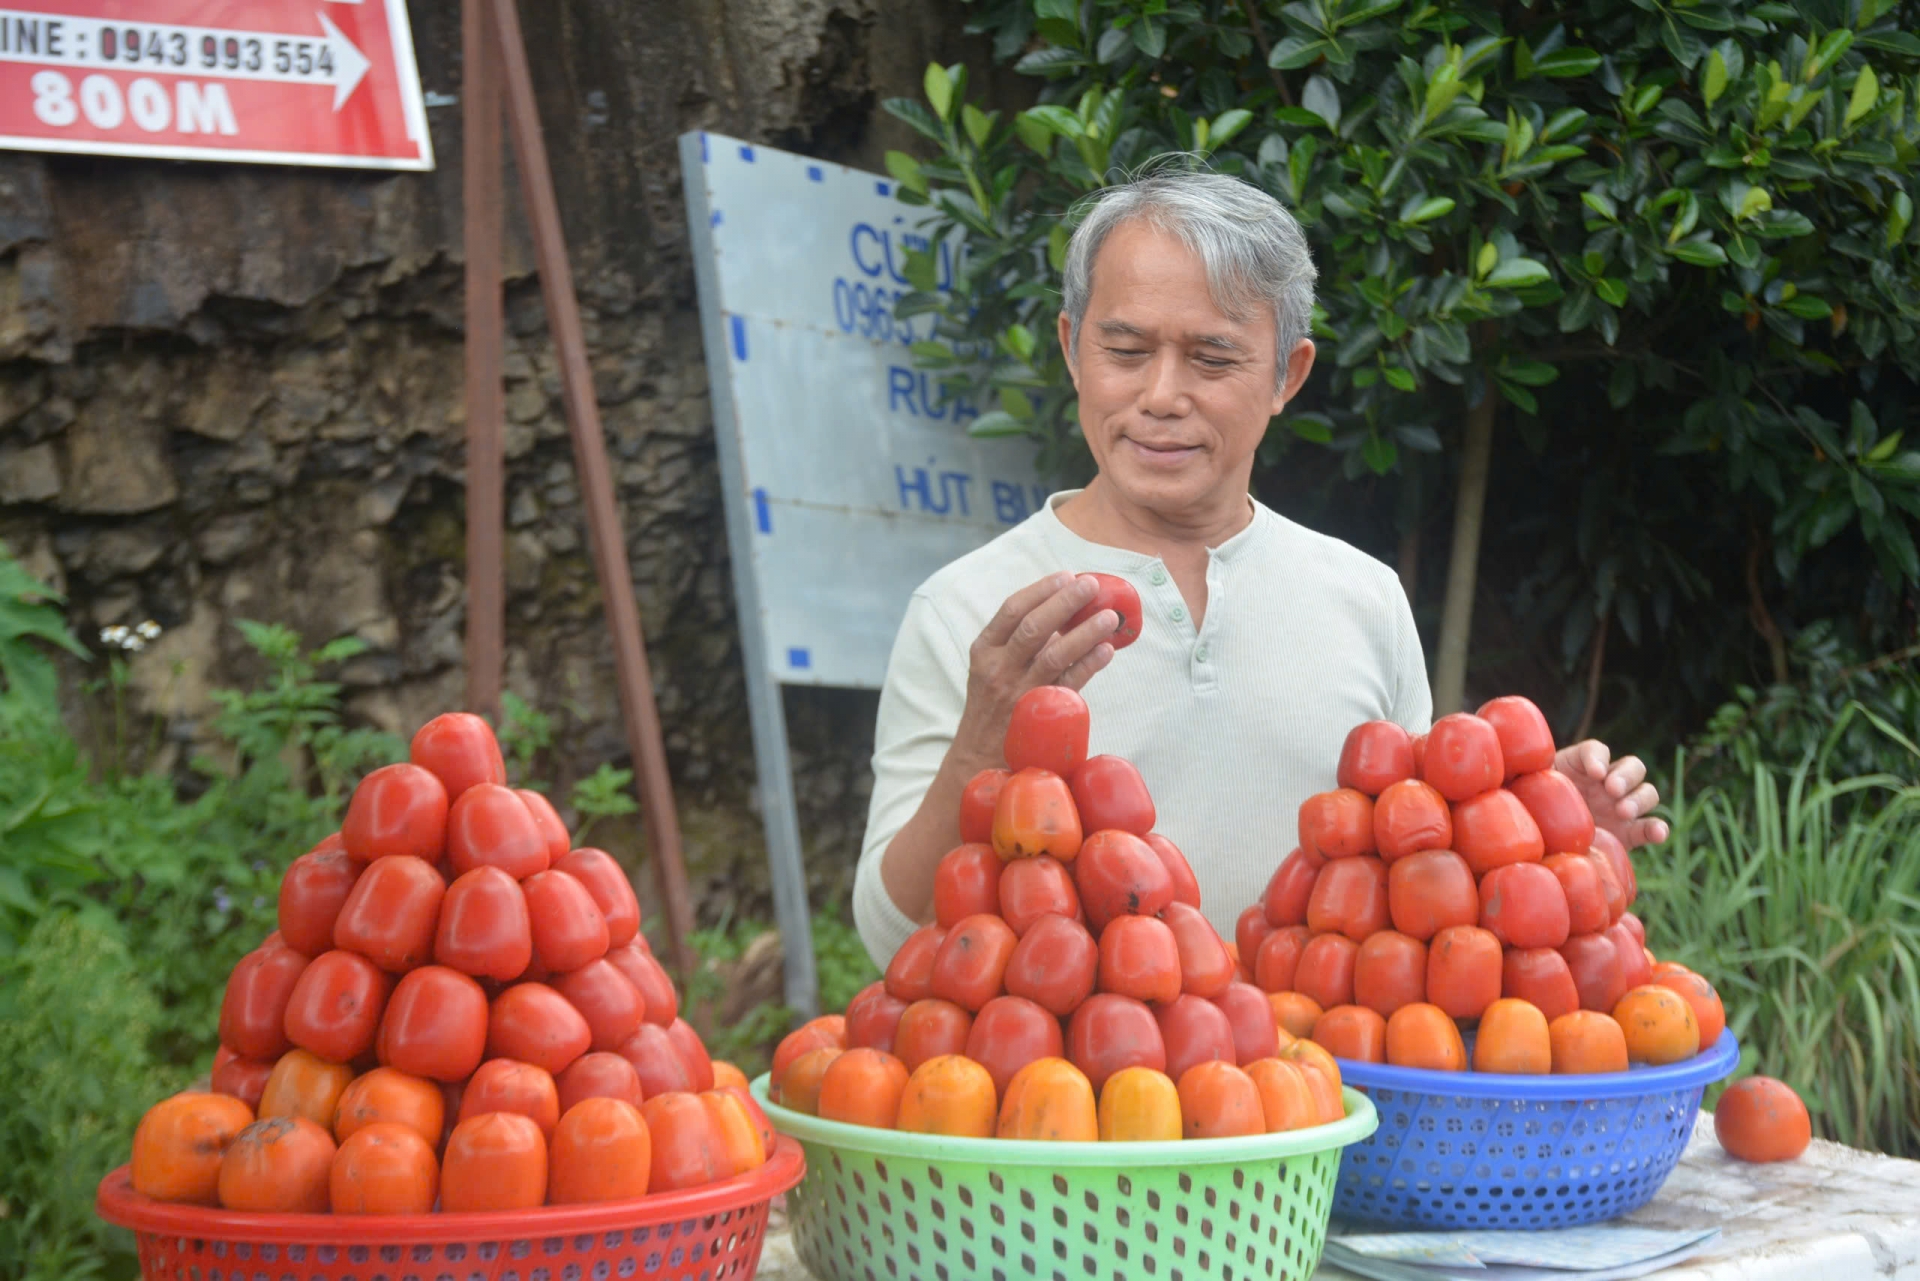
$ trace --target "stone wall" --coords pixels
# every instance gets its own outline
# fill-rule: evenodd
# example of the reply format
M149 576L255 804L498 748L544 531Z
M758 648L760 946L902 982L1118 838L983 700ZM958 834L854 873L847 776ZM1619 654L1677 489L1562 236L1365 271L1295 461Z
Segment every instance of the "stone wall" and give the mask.
M0 156L0 539L70 596L76 632L152 618L167 630L131 663L138 706L162 718L173 757L204 735L211 689L257 676L234 620L283 621L314 644L349 633L370 647L341 670L355 718L402 733L462 699L463 569L460 139L459 84L459 0L412 0L410 7L439 171L398 176L82 157ZM722 897L747 914L766 910L751 750L675 138L702 127L877 169L886 147L910 145L878 101L916 90L926 60L986 62L960 31L966 8L956 0L548 0L522 6L529 49L566 228L695 883L709 920ZM561 786L626 751L551 350L516 199L510 202L507 380L508 688L555 718L556 742L540 772ZM841 897L864 819L872 695L794 690L787 701L817 897ZM642 847L637 825L596 839Z

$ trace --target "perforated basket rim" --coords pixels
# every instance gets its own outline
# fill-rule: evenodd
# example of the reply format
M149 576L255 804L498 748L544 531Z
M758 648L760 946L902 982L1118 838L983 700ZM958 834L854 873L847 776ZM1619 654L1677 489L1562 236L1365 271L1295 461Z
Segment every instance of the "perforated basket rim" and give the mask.
M803 1151L795 1140L777 1135L774 1152L759 1169L705 1186L614 1201L498 1212L439 1212L427 1214L266 1214L159 1201L133 1191L129 1166L118 1167L103 1178L97 1190L96 1212L108 1222L140 1232L231 1242L335 1246L339 1247L457 1243L539 1238L604 1232L693 1219L754 1207L797 1185L806 1171Z
M880 1155L998 1166L1123 1170L1147 1167L1189 1167L1243 1163L1314 1154L1361 1141L1376 1131L1380 1118L1370 1099L1353 1088L1342 1088L1347 1115L1340 1121L1283 1132L1215 1139L1126 1142L1098 1141L1029 1141L929 1135L831 1121L788 1109L768 1099L769 1073L752 1080L750 1090L778 1131L802 1140L840 1149Z
M1726 1029L1710 1048L1676 1064L1634 1068L1622 1073L1530 1075L1406 1068L1342 1058L1338 1061L1344 1081L1355 1086L1396 1090L1411 1094L1533 1102L1572 1102L1645 1096L1704 1086L1728 1076L1739 1063L1740 1049L1731 1031Z

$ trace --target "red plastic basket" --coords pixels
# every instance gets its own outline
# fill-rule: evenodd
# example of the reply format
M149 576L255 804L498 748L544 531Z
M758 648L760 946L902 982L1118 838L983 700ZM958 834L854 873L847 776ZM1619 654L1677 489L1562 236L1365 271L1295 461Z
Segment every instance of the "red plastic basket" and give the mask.
M119 1167L101 1180L95 1205L102 1218L136 1232L144 1281L606 1281L635 1278L651 1281L730 1281L752 1277L761 1255L771 1199L798 1184L804 1171L803 1151L793 1139L781 1135L769 1160L757 1171L705 1187L616 1202L515 1212L353 1216L243 1213L156 1201L132 1191L129 1167Z

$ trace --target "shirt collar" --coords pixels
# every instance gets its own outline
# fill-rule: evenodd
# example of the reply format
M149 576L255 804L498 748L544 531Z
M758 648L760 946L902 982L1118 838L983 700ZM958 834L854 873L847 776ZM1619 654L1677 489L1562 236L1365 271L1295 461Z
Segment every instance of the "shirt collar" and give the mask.
M1049 544L1069 562L1088 571L1123 573L1149 569L1162 563L1158 557L1088 540L1067 527L1057 516L1056 506L1083 491L1073 489L1058 491L1049 496L1036 516L1040 521ZM1246 526L1217 547L1209 549L1211 559L1216 563L1227 564L1266 537L1277 517L1264 504L1249 496L1254 515Z

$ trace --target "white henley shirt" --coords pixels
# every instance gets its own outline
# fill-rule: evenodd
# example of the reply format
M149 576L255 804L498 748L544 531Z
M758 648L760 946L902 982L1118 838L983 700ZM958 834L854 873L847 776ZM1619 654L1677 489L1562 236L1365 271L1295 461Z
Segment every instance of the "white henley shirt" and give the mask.
M1063 524L1053 508L1077 491L1058 492L1031 518L936 572L913 595L894 645L878 707L869 817L853 893L854 920L869 954L883 966L918 925L890 898L881 876L882 853L920 805L953 739L965 704L970 645L1010 594L1054 572L1102 572L1125 577L1141 594L1142 634L1083 689L1091 714L1090 754L1119 754L1138 766L1157 809L1157 829L1182 849L1195 870L1206 915L1227 939L1243 909L1257 900L1276 865L1296 843L1298 805L1308 796L1334 787L1337 759L1347 732L1362 720L1390 719L1417 733L1430 724L1431 699L1419 637L1399 579L1385 565L1348 544L1291 522L1255 500L1250 525L1209 552L1205 622L1197 629L1170 574L1160 558L1085 540Z

